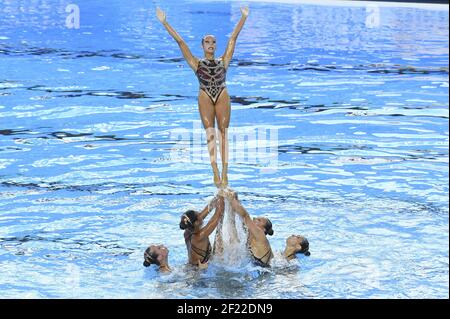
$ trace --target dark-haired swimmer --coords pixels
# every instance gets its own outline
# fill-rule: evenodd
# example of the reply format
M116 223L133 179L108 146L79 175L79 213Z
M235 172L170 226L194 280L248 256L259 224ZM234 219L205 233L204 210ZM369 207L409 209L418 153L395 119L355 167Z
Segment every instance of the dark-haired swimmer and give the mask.
M188 253L189 263L200 267L198 268L206 268L206 265L211 256L212 250L211 245L209 240L209 236L217 226L224 212L224 198L220 196L216 196L208 206L201 212L190 210L186 212L181 216L180 229L185 230L184 235L186 245ZM215 208L215 212L206 225L202 228L203 220L213 208Z
M226 85L226 73L233 56L238 36L249 14L249 7L241 7L241 18L230 36L225 52L218 58L215 57L216 45L216 37L213 35L205 35L201 41L204 57L199 59L193 55L185 42L172 26L167 21L165 12L158 7L156 13L158 19L177 43L185 59L197 76L199 83L198 106L201 119L206 132L207 138L208 151L210 156L210 161L214 176L213 180L216 186L220 188L226 188L228 183L228 140L227 136L231 113L230 97ZM222 175L220 178L220 174L217 164L217 153L215 123L216 123L220 132L219 140L222 163Z
M262 267L270 267L270 261L273 257L271 247L266 235L273 235L272 223L268 218L262 217L256 217L252 219L239 200L238 201L237 193L230 192L228 196L227 196L230 201L231 206L234 212L244 218L244 222L248 229L248 240L247 244L254 263L255 264Z
M151 245L145 250L144 255L144 260L143 264L145 267L149 267L150 265L154 264L158 266L160 271L163 272L170 272L171 270L169 266L168 259L169 250L163 245Z
M286 245L285 249L283 253L284 257L288 260L291 260L296 258L296 254L305 254L303 255L308 256L310 255L309 248L309 244L308 240L304 237L300 235L290 235L286 240Z

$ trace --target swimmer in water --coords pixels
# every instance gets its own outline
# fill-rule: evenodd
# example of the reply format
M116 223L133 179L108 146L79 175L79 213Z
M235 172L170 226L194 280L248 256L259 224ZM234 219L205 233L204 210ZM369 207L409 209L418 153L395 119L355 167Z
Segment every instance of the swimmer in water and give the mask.
M204 208L202 212L198 212L191 210L189 210L183 214L179 225L180 229L184 230L184 237L188 253L189 263L197 266L201 269L206 268L212 252L209 236L217 226L224 213L224 209L225 205L223 196L217 195L211 202L211 203ZM202 227L204 218L210 213L214 207L215 209L215 213L204 227Z
M263 267L270 267L270 262L273 257L271 246L266 236L269 235L273 235L272 223L268 218L262 217L251 218L249 214L238 199L237 192L228 192L227 197L230 201L231 206L234 212L243 217L245 225L247 226L248 232L248 239L247 243L249 251L252 257L254 264Z
M144 255L144 260L143 264L145 267L149 267L150 265L154 264L158 266L159 271L164 272L169 272L172 270L169 266L168 260L169 250L163 245L151 245L145 250Z
M309 244L308 240L304 237L300 235L290 235L286 240L286 245L285 249L283 253L283 256L289 261L296 258L296 254L303 254L306 256L310 256L309 248Z
M215 57L216 44L216 39L214 35L205 35L202 39L202 48L204 52L204 58L198 58L193 56L187 45L178 33L171 27L167 21L165 12L157 7L156 14L158 19L177 43L186 61L193 70L198 78L200 87L198 97L198 105L201 119L206 132L207 142L210 160L214 176L214 184L219 188L226 188L228 184L228 143L227 130L229 125L231 112L230 99L226 86L226 74L228 67L233 55L238 36L249 14L249 7L241 7L241 18L230 37L224 54L218 58ZM222 175L221 178L217 164L217 153L215 124L216 120L220 135L219 139L222 164Z

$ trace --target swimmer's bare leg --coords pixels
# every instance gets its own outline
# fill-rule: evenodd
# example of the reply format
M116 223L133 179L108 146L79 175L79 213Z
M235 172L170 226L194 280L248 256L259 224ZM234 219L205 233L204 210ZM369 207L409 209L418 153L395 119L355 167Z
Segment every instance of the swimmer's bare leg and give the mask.
M202 122L206 132L208 152L209 152L210 160L214 176L214 184L219 188L221 184L220 174L217 164L217 150L216 141L215 118L215 108L208 96L204 92L200 91L198 98L198 102L200 115Z
M217 152L216 139L215 128L208 128L207 130L206 128L208 150L210 158L211 165L213 172L214 177L213 178L214 184L218 187L220 187L221 183L220 175L217 163Z
M228 185L228 157L229 153L228 146L228 129L230 121L231 109L230 102L230 98L228 94L226 87L221 93L219 97L215 106L215 112L218 126L220 133L219 139L221 156L222 162L222 180L221 187L225 189Z
M222 131L220 131L220 140L219 138L220 149L222 161L222 168L221 187L223 188L227 188L228 184L228 133L228 129L226 128Z

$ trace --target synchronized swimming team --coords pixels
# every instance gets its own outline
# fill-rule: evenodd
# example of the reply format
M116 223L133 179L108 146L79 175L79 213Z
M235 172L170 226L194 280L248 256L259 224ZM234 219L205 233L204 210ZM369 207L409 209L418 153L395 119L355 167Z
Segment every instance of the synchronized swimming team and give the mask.
M227 131L230 121L231 110L230 99L226 85L226 73L233 55L237 38L249 14L249 7L241 7L241 18L230 37L224 54L219 58L215 59L216 41L215 35L207 35L203 37L201 42L205 57L200 59L194 56L182 38L167 22L165 12L157 7L156 14L158 19L177 43L185 59L197 76L199 83L198 106L201 119L206 133L208 149L213 175L214 184L220 189L218 193L210 203L201 211L188 210L181 217L179 227L183 230L188 256L189 264L196 266L200 269L206 269L212 256L223 253L223 246L221 234L221 228L217 230L213 248L209 240L209 235L218 227L222 226L225 208L225 198L230 202L233 213L241 216L248 234L247 245L249 254L254 264L263 267L270 267L270 263L274 256L267 235L273 235L272 223L268 218L262 217L251 218L249 214L238 198L237 193L228 188L228 144ZM157 265L159 270L163 272L171 271L168 260L169 250L163 245L150 245L144 253L144 266ZM286 246L282 255L288 260L293 260L299 253L309 256L309 243L305 237L298 235L292 235L286 239ZM220 175L217 163L217 153L216 138L219 142L222 165L222 174ZM234 241L238 241L234 218L232 218L233 227L232 236ZM203 221L212 210L216 211L205 225ZM215 125L216 121L219 131L216 136Z

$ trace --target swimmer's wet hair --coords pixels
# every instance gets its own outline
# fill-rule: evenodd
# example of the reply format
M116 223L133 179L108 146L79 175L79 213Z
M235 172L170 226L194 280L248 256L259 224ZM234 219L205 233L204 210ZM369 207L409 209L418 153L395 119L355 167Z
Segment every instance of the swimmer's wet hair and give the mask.
M203 36L201 42L203 46L206 37L211 36L215 38L215 36L210 34L205 35Z
M179 225L180 229L184 230L186 229L193 230L194 228L194 224L197 219L197 214L196 212L192 210L188 210L181 216L181 220Z
M272 230L272 225L271 221L267 218L267 221L265 227L265 234L268 235L272 236L274 233L273 228Z
M158 255L150 252L150 247L148 247L144 253L144 260L143 264L145 267L149 267L152 264L156 264L154 265L160 266L160 264L158 260L157 259Z
M306 256L310 256L309 248L309 244L308 240L304 237L301 237L301 241L300 244L302 248L298 253L301 253L305 255Z

